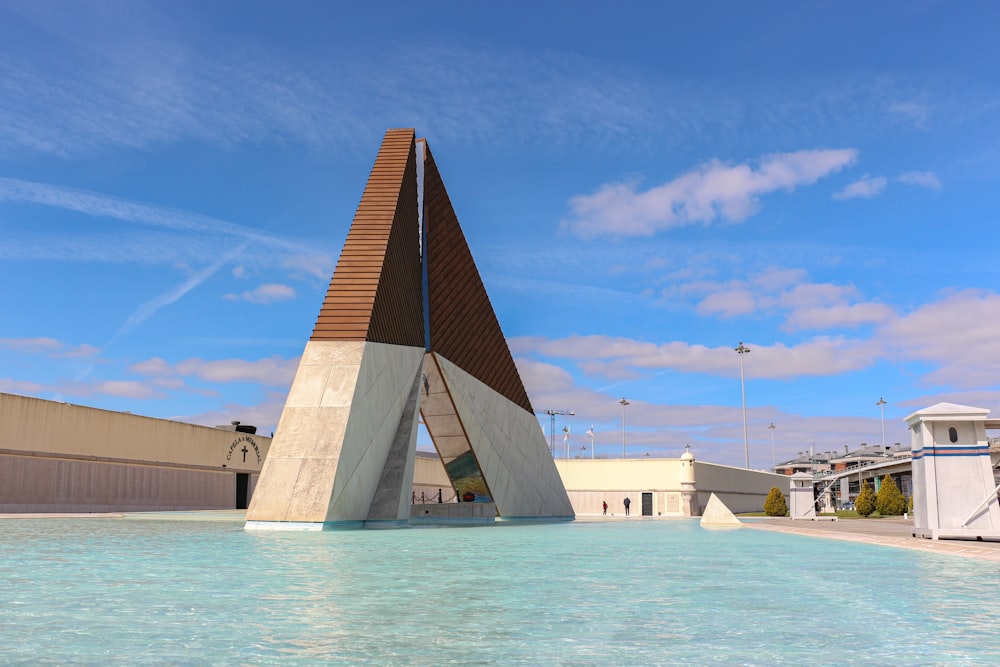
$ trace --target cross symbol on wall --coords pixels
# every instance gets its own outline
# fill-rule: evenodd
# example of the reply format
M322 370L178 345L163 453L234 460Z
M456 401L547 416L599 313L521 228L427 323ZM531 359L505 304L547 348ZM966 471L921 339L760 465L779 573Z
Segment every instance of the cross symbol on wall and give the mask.
M246 456L248 452L248 449L245 444L241 450L243 454L243 462L246 462Z

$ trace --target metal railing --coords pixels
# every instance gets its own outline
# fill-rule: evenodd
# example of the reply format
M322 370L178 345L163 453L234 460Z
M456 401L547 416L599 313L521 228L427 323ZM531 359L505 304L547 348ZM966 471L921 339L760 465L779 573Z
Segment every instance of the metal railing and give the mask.
M884 460L876 460L860 462L854 465L851 465L841 470L828 470L816 472L813 476L814 480L832 477L837 478L848 475L863 469L883 467L912 460L912 453L900 453Z

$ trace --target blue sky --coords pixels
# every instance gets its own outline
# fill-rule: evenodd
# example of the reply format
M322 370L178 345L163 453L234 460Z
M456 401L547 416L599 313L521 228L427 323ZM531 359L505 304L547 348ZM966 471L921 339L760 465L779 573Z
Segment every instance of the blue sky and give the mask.
M751 466L771 467L771 421L776 458L882 442L879 397L885 397L885 440L908 443L903 416L941 400L991 408L1000 404L1000 311L997 210L1000 188L1000 64L995 46L1000 10L992 5L936 2L836 3L513 3L337 3L169 2L32 2L0 2L0 391L206 424L240 420L273 430L384 131L410 126L429 141L535 408L576 411L557 423L559 452L589 455L591 424L598 455L620 456L623 395L629 455L678 455L688 443L701 460L744 465L738 343L744 341Z

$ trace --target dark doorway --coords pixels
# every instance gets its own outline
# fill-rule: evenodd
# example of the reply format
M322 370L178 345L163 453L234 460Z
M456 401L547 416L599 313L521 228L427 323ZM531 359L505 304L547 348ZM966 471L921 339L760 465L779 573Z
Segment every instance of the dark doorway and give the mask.
M653 495L650 491L649 493L642 493L642 516L653 516Z
M236 473L236 509L247 509L248 505L249 477L249 473Z

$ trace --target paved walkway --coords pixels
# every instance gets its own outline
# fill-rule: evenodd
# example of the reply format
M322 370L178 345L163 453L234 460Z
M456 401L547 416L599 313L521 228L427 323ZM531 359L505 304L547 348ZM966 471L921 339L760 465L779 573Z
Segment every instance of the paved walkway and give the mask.
M822 538L889 546L934 553L952 555L996 562L1000 562L1000 542L994 541L948 540L933 540L912 537L913 521L899 518L865 519L852 519L836 521L821 520L813 521L774 518L770 519L740 519L747 528L796 534Z

